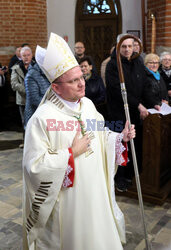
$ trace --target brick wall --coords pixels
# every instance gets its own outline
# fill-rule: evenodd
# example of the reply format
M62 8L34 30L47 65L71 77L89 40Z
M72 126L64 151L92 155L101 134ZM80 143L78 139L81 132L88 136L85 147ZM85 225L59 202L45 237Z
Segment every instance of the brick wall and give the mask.
M170 49L171 47L171 1L169 0L147 0L147 6L148 14L150 10L152 14L153 13L154 13L156 17L156 52L161 47ZM147 18L147 43L146 41L147 52L150 52L151 50L151 44L152 24L152 19L148 17Z
M34 53L36 45L38 44L44 47L47 45L47 11L46 0L1 0L0 7L1 5L0 18L0 61L3 65L7 65L10 59L14 53L15 46L19 46L23 43L28 43L32 49Z

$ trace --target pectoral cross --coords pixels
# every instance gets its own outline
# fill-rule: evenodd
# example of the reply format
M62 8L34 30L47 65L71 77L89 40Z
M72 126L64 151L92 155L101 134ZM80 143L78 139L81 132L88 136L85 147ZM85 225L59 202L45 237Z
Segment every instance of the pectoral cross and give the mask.
M81 114L78 116L74 116L78 121L81 129L81 133L84 137L87 133L84 122L81 120ZM94 152L90 146L89 146L87 151L85 153L85 157L87 157L91 154L94 153ZM88 136L91 140L95 138L94 134L91 130Z

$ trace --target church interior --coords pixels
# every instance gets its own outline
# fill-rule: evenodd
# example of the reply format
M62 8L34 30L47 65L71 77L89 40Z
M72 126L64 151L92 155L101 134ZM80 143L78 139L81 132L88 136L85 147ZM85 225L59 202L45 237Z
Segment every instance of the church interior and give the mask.
M73 50L76 41L83 41L86 47L86 53L92 56L95 62L98 73L100 74L100 66L102 61L108 57L111 46L115 44L118 34L127 33L137 36L142 43L144 53L155 53L159 55L164 51L169 51L171 54L171 4L170 0L162 1L164 0L130 0L130 5L124 0L93 1L79 0L65 1L45 0L36 0L32 1L28 0L2 0L1 5L0 22L1 26L0 35L1 35L0 46L0 65L8 67L10 60L15 53L15 48L24 43L28 43L34 53L37 45L46 48L50 32L55 32L61 35ZM145 119L143 126L143 170L139 177L143 204L141 204L139 193L137 190L137 180L134 178L132 185L127 192L118 192L116 189L116 199L118 204L125 216L127 242L123 247L124 250L167 250L171 249L171 145L171 114L164 116L158 114ZM23 148L20 147L23 141L23 131L20 116L16 102L15 92L11 89L10 74L8 71L5 76L6 78L5 85L0 88L0 103L1 107L0 112L1 117L0 128L0 250L22 250L22 230L22 164ZM134 15L138 15L141 21L137 21ZM56 10L57 14L55 17L54 8L60 7ZM150 131L156 132L152 135ZM145 224L146 233L143 225ZM68 3L69 7L65 8ZM144 211L142 215L142 207Z

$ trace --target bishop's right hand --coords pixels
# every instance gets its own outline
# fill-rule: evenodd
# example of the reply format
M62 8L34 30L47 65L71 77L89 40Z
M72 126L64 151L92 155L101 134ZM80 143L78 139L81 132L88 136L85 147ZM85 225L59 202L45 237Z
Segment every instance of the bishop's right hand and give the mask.
M72 146L73 157L75 158L84 153L88 150L88 148L90 145L91 141L89 137L88 138L88 134L83 135L85 136L80 137L81 132L79 131L78 130L75 136L73 141Z

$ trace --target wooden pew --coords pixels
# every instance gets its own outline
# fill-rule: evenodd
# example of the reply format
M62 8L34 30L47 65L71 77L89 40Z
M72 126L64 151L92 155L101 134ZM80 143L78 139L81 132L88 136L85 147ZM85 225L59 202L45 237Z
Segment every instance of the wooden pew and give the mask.
M142 172L140 176L140 181L142 190L143 200L153 203L161 205L164 203L171 192L171 114L163 116L158 114L149 115L143 122L143 153ZM134 179L133 185L128 192L125 192L122 194L130 197L137 198L137 192L135 183ZM117 194L121 194L117 192Z

